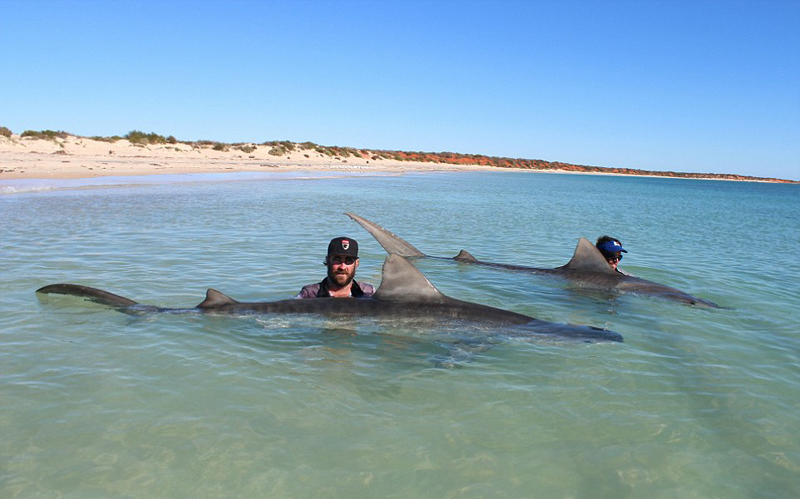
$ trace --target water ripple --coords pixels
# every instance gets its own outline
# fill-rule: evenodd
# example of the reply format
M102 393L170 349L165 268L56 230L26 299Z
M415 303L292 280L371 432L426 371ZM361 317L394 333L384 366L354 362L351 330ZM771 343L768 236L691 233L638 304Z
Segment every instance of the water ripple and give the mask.
M147 185L97 186L0 196L4 233L0 246L4 267L0 313L0 386L3 474L0 496L206 497L245 496L392 496L752 497L767 490L776 497L799 496L800 448L796 403L800 378L796 247L797 235L786 234L786 220L795 220L800 201L778 185L552 175L506 172L362 177L350 174L315 178L248 179L243 182L154 181ZM463 248L486 260L537 266L560 266L571 257L577 237L613 233L630 249L622 265L639 276L674 286L729 307L721 310L697 309L650 297L590 292L542 277L422 259L415 263L445 294L554 321L609 328L625 335L625 344L578 344L464 324L282 316L211 317L194 313L132 317L70 297L36 297L32 290L54 282L84 283L160 307L193 307L211 286L244 301L284 299L325 276L322 261L328 239L343 233L361 242L360 280L379 284L384 251L342 213L351 210L383 224L429 254L451 257ZM765 258L763 245L741 245L742 240L769 241L774 253ZM621 206L610 219L606 208L609 191Z

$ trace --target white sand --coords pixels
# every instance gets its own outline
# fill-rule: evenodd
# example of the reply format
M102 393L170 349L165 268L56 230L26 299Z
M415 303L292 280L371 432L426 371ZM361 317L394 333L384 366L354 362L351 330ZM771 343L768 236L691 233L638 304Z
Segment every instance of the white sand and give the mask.
M213 146L181 143L171 144L134 144L124 139L113 142L69 135L54 139L23 137L13 134L9 138L0 134L0 181L15 179L74 179L119 176L196 173L323 171L425 172L442 171L523 171L541 173L565 173L583 175L632 175L618 172L596 172L565 170L539 170L442 163L402 161L391 159L375 158L375 153L364 150L361 157L334 157L312 149L305 150L297 143L294 151L278 156L271 154L272 145L244 144L226 145L227 150L215 150ZM740 181L773 181L799 183L783 180L712 174L693 174L698 178ZM638 174L634 176L652 176L658 178L683 178L672 176Z
M131 144L127 139L109 142L70 135L52 140L14 135L10 137L0 136L0 180L6 179L89 178L105 176L123 176L180 173L214 173L218 172L335 170L342 171L507 171L509 169L475 165L456 165L399 161L392 159L373 159L371 152L360 158L329 156L316 151L299 149L280 156L270 154L271 146L245 144L256 148L251 152L245 152L235 146L229 146L227 151L214 150L211 145L203 146L182 143L150 145Z

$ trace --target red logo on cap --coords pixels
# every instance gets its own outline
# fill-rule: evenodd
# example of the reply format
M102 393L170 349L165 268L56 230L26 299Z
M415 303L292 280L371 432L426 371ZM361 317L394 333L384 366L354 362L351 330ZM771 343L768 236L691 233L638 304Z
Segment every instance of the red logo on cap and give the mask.
M349 244L350 244L349 240L344 239L343 241L342 239L342 247L344 250L348 250L349 248Z

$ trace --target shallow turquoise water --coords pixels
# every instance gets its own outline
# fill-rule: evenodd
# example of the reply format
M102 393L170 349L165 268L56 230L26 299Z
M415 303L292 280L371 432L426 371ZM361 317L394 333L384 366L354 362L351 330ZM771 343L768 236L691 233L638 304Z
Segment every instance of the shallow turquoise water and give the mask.
M800 188L790 185L503 172L481 173L176 176L77 183L22 182L0 185L2 279L0 290L0 497L730 497L800 497L800 375L798 226ZM648 297L591 293L548 278L426 259L414 262L444 294L550 320L606 327L626 336L623 344L586 344L499 334L482 326L292 317L129 316L69 297L38 299L33 290L53 282L72 282L98 287L150 304L174 307L196 306L209 286L245 301L284 299L323 276L322 258L329 238L348 234L361 242L360 280L379 284L383 250L343 212L354 212L383 225L430 255L453 256L463 247L483 260L547 267L566 263L579 236L615 235L630 249L620 267L638 276L675 287L730 308L710 311Z

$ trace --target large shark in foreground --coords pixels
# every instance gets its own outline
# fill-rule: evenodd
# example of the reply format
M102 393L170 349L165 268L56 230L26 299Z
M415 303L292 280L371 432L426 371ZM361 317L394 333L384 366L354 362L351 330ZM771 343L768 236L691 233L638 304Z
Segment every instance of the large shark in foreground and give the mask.
M714 308L720 308L717 304L691 295L674 288L617 272L610 267L598 249L587 239L581 237L571 260L566 265L551 269L487 262L479 260L464 250L451 259L461 262L490 267L536 274L557 276L585 286L597 289L653 295L691 305ZM388 253L411 257L443 258L426 255L398 236L371 221L352 213L345 214L369 232Z
M85 298L98 303L113 307L122 312L134 315L155 312L223 314L234 315L257 314L315 314L327 316L386 316L390 317L456 320L514 326L514 335L554 335L586 341L623 341L622 335L615 332L593 327L548 322L513 312L447 297L434 287L416 267L404 258L397 255L389 255L384 263L382 281L379 288L371 298L347 299L336 298L294 299L270 302L241 303L213 289L207 291L206 299L194 308L178 309L143 305L129 299L99 289L73 284L52 284L38 289L36 293L71 295Z

